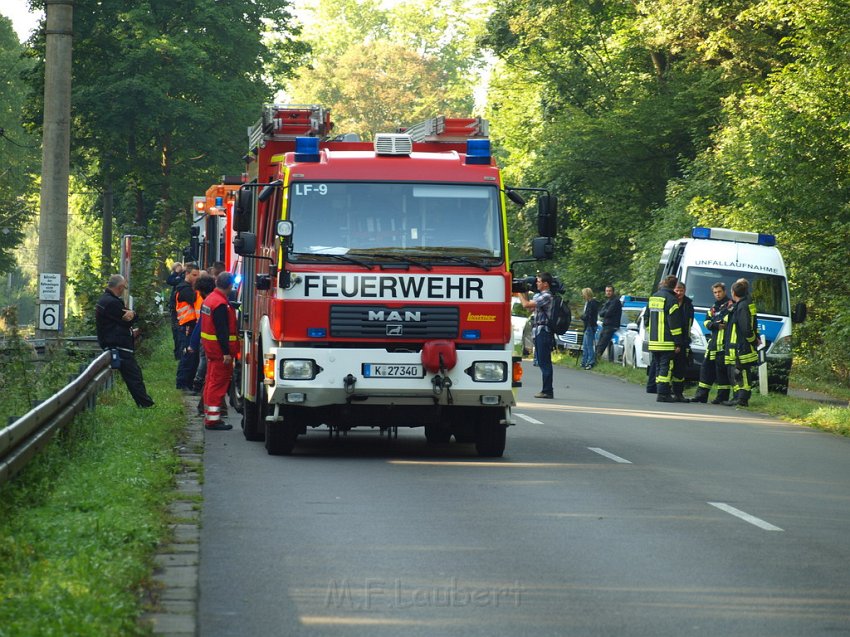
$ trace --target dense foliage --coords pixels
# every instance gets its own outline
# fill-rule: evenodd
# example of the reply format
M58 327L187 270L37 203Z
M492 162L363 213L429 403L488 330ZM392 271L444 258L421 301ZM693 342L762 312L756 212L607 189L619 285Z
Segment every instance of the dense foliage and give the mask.
M382 3L377 0L319 0L305 27L305 37L313 52L298 71L298 78L289 84L287 91L295 103L317 103L331 109L337 133L357 133L369 140L374 132L392 132L398 127L417 123L435 115L469 116L474 107L473 90L484 61L475 42L483 26L483 0L432 0L427 3Z
M99 193L111 188L114 193L115 235L130 234L160 238L159 259L176 254L186 240L192 195L202 193L223 174L240 174L246 145L245 128L257 118L263 103L268 101L304 48L296 40L288 0L239 0L223 3L212 0L187 0L179 2L104 0L77 0L74 4L73 98L72 111L72 170L82 188ZM40 121L44 65L38 65L31 77L33 100L29 114L33 126ZM32 39L30 53L39 60L43 57L44 31Z
M489 115L512 182L533 182L553 188L562 203L561 226L569 225L568 237L551 268L564 278L574 293L586 285L598 290L611 281L632 294L651 292L658 257L665 240L685 235L696 224L775 233L789 269L792 299L809 303L809 321L797 332L799 361L848 382L850 371L844 352L850 351L850 311L846 310L848 253L845 243L850 233L848 153L848 94L850 13L844 0L722 0L710 3L693 0L666 0L607 3L596 0L497 0L483 42L499 59L490 90ZM515 253L527 250L529 223L522 215L515 220Z
M25 103L27 92L22 76L33 64L23 56L23 49L8 19L0 15L0 274L13 273L14 277L18 277L14 249L22 242L25 224L34 216L38 207L32 196L38 191L38 185L34 178L39 169L40 153L37 137L24 130L20 116ZM5 297L0 295L0 307ZM8 289L0 293L10 293Z

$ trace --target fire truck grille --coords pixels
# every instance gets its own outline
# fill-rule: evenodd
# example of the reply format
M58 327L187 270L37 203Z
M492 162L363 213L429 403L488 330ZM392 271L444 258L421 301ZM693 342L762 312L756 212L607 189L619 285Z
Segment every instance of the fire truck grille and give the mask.
M330 309L330 336L343 338L410 339L457 338L459 325L459 311L457 307L438 307L417 306L394 308L382 306L348 305L333 305Z

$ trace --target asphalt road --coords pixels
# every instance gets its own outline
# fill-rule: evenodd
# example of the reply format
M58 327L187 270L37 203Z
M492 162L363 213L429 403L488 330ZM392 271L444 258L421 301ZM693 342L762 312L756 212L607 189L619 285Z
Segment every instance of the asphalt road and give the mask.
M428 446L421 430L402 430L395 441L360 431L337 440L318 430L301 439L292 457L269 457L261 443L246 443L239 431L207 433L201 555L199 628L201 637L232 636L529 635L764 636L850 635L850 440L720 406L658 404L639 387L574 368L556 367L554 401L534 400L540 373L528 364L503 459L493 462L477 458L471 445Z

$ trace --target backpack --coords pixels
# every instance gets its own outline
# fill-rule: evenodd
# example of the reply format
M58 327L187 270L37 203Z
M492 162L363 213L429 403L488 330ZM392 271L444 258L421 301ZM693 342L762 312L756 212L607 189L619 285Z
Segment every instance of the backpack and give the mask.
M552 293L552 303L551 312L549 318L549 326L553 334L558 335L563 335L570 327L572 320L571 310L568 304L557 294Z

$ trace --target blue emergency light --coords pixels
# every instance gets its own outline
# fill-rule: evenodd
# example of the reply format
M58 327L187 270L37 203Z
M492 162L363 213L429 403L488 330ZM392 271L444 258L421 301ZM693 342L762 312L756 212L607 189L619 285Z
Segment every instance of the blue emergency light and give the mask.
M491 162L491 148L489 139L468 139L467 145L466 163L472 165L489 165Z
M319 138L315 137L297 137L295 140L295 161L302 162L320 162L319 147Z
M223 198L221 197L216 197L215 202L216 207L219 208L223 208Z
M467 340L478 340L481 338L481 334L480 330L471 329L469 330L462 330L462 339Z
M690 235L695 239L710 239L731 241L754 244L771 247L776 245L776 240L774 235L761 233L738 231L721 228L693 227Z
M326 328L312 327L307 329L307 336L310 338L324 338L327 336L327 332Z

